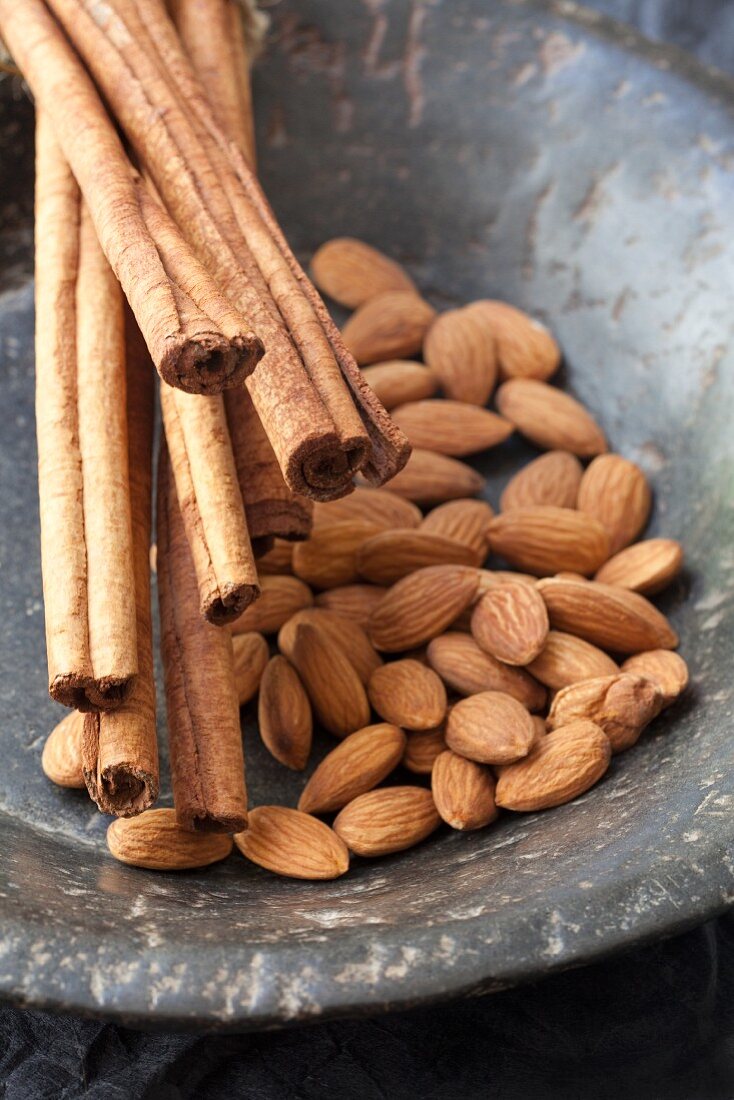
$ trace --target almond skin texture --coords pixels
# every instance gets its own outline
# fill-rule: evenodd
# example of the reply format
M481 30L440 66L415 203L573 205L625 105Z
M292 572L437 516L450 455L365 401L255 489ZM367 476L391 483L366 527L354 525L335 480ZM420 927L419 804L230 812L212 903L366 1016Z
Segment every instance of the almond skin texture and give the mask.
M355 309L376 295L390 291L404 291L415 292L415 285L403 268L380 251L360 240L347 236L326 241L316 252L311 260L311 270L314 281L319 289L335 301L348 308Z
M413 774L422 775L430 775L436 758L446 750L445 731L445 723L435 728L413 732L408 735L402 761L403 766Z
M314 587L322 589L339 587L356 582L359 578L357 567L357 553L362 543L380 531L380 527L367 521L348 520L316 529L308 540L295 544L293 555L293 571L302 580Z
M390 589L371 616L368 631L372 644L379 650L387 652L399 652L420 646L443 632L450 623L472 602L478 582L476 569L449 565L421 569L399 581Z
M467 759L449 750L440 754L435 760L431 776L431 786L434 802L443 821L454 829L468 831L482 828L497 818L498 812L494 797L495 782L490 769Z
M317 607L330 610L366 629L372 614L377 608L388 590L384 587L367 584L356 584L329 590L318 594L314 600Z
M428 366L409 360L389 360L363 369L363 377L383 405L388 411L407 402L419 401L434 396L438 388L438 379Z
M619 672L617 664L603 651L590 643L572 634L550 630L544 648L535 660L528 665L528 671L539 681L553 691L561 690L570 684L602 676L612 676Z
M331 638L334 644L342 648L356 671L362 683L366 686L374 670L382 665L382 659L371 644L364 629L354 622L334 612L321 608L315 607L305 609L294 616L281 628L278 637L278 647L283 655L291 660L296 630L301 623L309 622L321 629Z
M561 360L560 348L551 334L543 324L526 313L504 302L493 300L482 300L471 304L466 310L481 319L495 342L500 380L517 377L547 380L557 371Z
M368 685L368 697L374 709L386 721L409 730L423 730L437 726L442 722L446 714L447 702L446 690L438 675L430 668L413 659L404 659L380 666L373 674Z
M44 745L41 760L42 769L47 778L59 786L74 789L82 789L86 786L81 762L81 741L84 722L84 715L74 710L67 714L56 726L49 735Z
M430 399L402 405L394 409L392 415L394 421L407 437L412 446L456 457L467 456L493 447L505 441L514 429L511 423L489 410L462 402L445 399Z
M484 560L488 553L489 547L488 525L494 515L493 508L485 501L468 498L455 500L438 506L427 514L420 527L421 531L437 534L465 544L475 551L479 560Z
M526 666L543 650L549 630L548 616L544 601L536 589L524 584L508 584L489 590L474 607L471 623L472 635L483 650L504 663L515 666Z
M348 804L338 815L334 822L334 830L352 852L362 857L375 857L407 849L423 840L438 827L441 821L430 791L420 787L404 786L379 789L365 793Z
M689 672L685 661L680 655L668 650L659 649L640 653L629 658L622 664L622 671L637 676L643 677L655 684L661 694L661 706L666 707L676 700L687 688L689 681Z
M384 292L372 297L357 309L344 326L342 334L345 343L359 365L374 363L395 358L408 358L420 352L425 334L435 316L435 310L415 292L397 290Z
M339 877L349 869L349 855L345 845L327 824L301 811L279 806L262 806L250 811L247 831L235 835L235 843L242 854L252 862L281 876L311 880L327 880Z
M542 455L525 466L510 480L502 494L500 501L501 511L506 512L519 508L546 505L572 509L576 507L583 469L577 457L566 451L554 450Z
M317 767L305 787L298 802L298 809L308 813L320 814L338 811L355 798L375 787L392 772L401 760L406 744L405 733L395 725L381 723L367 727L352 734L326 756Z
M494 339L487 332L486 323L467 308L446 311L435 320L429 329L424 342L423 351L425 360L438 379L445 396L452 400L482 406L487 403L495 387L498 372Z
M470 635L456 632L448 632L434 639L428 646L427 655L430 666L436 671L449 688L465 696L469 696L488 691L499 691L511 696L531 711L542 710L546 701L546 692L542 685L524 670L507 666L484 652Z
M294 543L283 539L276 538L274 545L268 552L258 558L257 569L259 574L275 575L282 574L292 574L292 559Z
M535 729L532 717L525 707L512 697L501 692L489 691L462 700L451 708L446 727L446 741L449 748L463 756L480 763L495 764L509 764L527 755L535 738Z
M430 506L450 500L477 495L484 488L485 479L471 467L456 459L427 450L415 448L404 468L386 484L389 490L417 504Z
M659 714L662 707L662 695L654 683L641 677L621 673L612 677L604 677L575 684L564 689L555 696L547 721L549 731L579 719L589 719L601 728L610 741L613 753L619 753L633 746L646 726Z
M341 738L367 725L370 718L370 709L365 690L356 671L349 661L342 648L334 643L327 633L310 623L303 623L297 627L292 650L292 660L304 685L318 719L325 729Z
M365 541L357 552L356 564L359 575L365 580L384 585L390 585L418 569L436 565L453 564L469 566L478 566L480 559L476 552L464 543L419 529L415 531L384 531Z
M321 528L331 524L348 521L362 521L371 523L382 529L405 528L417 528L422 521L422 514L417 506L385 489L356 487L351 494L335 501L324 503L317 502L314 506L314 528Z
M600 728L588 720L580 720L555 730L536 742L530 754L522 760L502 770L497 782L495 796L497 805L514 811L531 812L561 805L571 801L590 789L606 773L611 757L611 746L608 739Z
M645 475L637 465L619 455L607 454L595 458L584 473L579 490L577 505L579 510L596 517L606 529L609 536L611 554L615 554L636 539L647 523L652 503L652 494Z
M538 588L548 608L550 622L554 628L574 634L604 649L626 654L632 654L656 648L673 649L678 645L678 636L666 618L644 597L631 591L594 582L548 578L538 582Z
M535 506L511 511L495 517L489 525L490 544L493 551L521 570L541 576L566 571L576 572L587 576L596 572L609 556L608 534L597 519L574 510L547 506Z
M606 452L607 444L604 434L593 418L583 405L568 394L543 382L532 379L516 378L502 384L497 392L496 399L499 412L513 423L523 435L542 449L553 450L564 450L580 457L590 457Z
M267 634L276 633L287 620L299 610L313 604L313 596L309 587L298 578L289 576L265 576L261 578L261 594L230 627L233 634L256 632Z
M235 682L240 706L244 705L252 699L258 691L263 673L270 657L268 644L263 635L256 632L250 632L233 636Z
M622 550L607 561L597 573L595 579L603 583L628 589L646 595L653 595L663 590L677 577L683 567L683 552L680 543L675 540L663 538L654 538L637 543Z
M283 656L275 656L269 661L262 678L258 706L258 721L261 738L274 758L291 769L300 771L305 767L310 753L312 740L312 715L308 696L296 671Z
M177 824L175 810L171 808L160 808L146 811L135 817L117 819L107 829L107 844L112 855L119 861L133 866L155 870L170 871L200 868L227 858L232 849L232 838L226 835L203 832L194 833L184 829Z

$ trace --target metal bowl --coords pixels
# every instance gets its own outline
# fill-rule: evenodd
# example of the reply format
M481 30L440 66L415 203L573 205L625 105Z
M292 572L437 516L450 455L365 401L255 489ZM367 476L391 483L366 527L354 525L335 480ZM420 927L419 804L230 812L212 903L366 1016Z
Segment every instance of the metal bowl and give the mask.
M685 542L688 571L666 599L694 677L688 700L666 713L636 748L616 759L606 780L576 803L542 815L504 816L496 826L471 836L442 831L413 851L371 863L358 862L346 878L326 885L280 880L238 858L198 874L154 874L119 866L105 853L105 826L83 794L55 790L40 774L40 747L60 713L47 698L38 544L33 416L30 209L32 182L30 109L13 81L3 85L2 145L6 172L0 324L4 413L0 422L1 704L3 763L0 778L0 992L16 1001L152 1024L245 1029L329 1014L365 1011L506 986L701 922L729 904L734 884L731 571L734 566L731 297L734 274L734 94L728 81L573 6L512 0L369 4L356 1L286 0L273 9L272 45L256 79L262 175L289 236L305 258L324 238L345 233L365 238L405 262L429 298L440 308L484 296L500 296L541 314L557 332L567 355L564 382L596 411L616 448L640 463L651 477L657 498L653 528ZM295 800L301 782L268 759L249 727L247 745L252 801ZM513 442L484 462L490 501L528 450Z

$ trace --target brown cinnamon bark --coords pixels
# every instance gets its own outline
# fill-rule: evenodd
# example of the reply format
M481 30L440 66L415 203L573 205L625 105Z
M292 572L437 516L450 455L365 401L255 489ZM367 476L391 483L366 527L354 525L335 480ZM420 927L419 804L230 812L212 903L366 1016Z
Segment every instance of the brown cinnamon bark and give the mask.
M246 828L247 813L244 764L230 631L215 628L200 617L196 576L167 452L163 445L159 461L157 512L158 584L161 626L161 647L164 667L171 773L177 820L187 829L234 833Z

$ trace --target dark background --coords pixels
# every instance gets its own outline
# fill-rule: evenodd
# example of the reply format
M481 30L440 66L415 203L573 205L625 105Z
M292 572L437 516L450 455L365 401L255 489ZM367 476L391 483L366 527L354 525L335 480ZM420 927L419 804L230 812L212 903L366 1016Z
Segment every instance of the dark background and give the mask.
M107 1024L2 1007L0 1011L0 1096L5 1100L56 1100L83 1096L108 1100L177 1100L183 1098L277 1100L339 1100L415 1097L433 1100L638 1100L732 1100L734 1096L734 914L666 942L647 947L586 969L557 975L538 984L482 998L362 1020L344 1021L248 1036L142 1033ZM648 36L687 48L701 60L734 74L734 0L590 0L590 6L631 24Z

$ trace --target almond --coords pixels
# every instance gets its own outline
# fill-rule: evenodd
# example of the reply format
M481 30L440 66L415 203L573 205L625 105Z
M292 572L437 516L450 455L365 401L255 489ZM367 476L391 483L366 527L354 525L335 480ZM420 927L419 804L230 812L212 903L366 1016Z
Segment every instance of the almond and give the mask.
M559 728L538 740L527 757L503 769L497 781L495 796L497 805L515 811L531 812L561 805L571 801L590 789L606 773L611 757L611 746L608 739L600 728L588 720L580 720Z
M298 674L285 657L277 655L270 659L262 678L258 706L258 721L261 739L276 760L294 770L304 770L310 753L312 738L312 716L309 700Z
M543 649L549 630L548 614L542 597L535 588L521 583L509 583L490 589L475 605L471 622L472 635L482 649L500 661L513 666L523 666L529 664Z
M519 508L546 505L572 509L576 507L579 488L583 474L583 468L576 456L566 451L552 450L540 456L522 468L508 483L500 499L501 511L506 512Z
M466 309L453 309L445 312L435 319L426 336L423 348L425 360L438 379L446 398L484 407L492 394L497 378L496 351L494 341L487 333L486 326L481 319Z
M259 598L247 608L239 618L232 623L230 629L234 635L256 631L265 634L276 633L285 622L299 610L313 604L313 596L309 587L298 578L289 576L266 576L260 580L261 593Z
M429 663L448 687L463 695L474 695L481 692L498 691L510 695L532 711L541 710L546 703L546 690L524 670L505 665L481 650L473 638L466 634L450 632L434 639L428 646L427 654Z
M272 548L258 559L257 564L258 575L292 574L292 559L294 543L277 537Z
M67 714L52 730L45 742L41 759L42 769L47 778L60 787L82 789L86 786L82 766L82 738L84 723L84 714L74 710Z
M329 590L318 594L315 599L315 606L333 611L366 629L372 614L379 605L388 590L384 587L367 584L356 584Z
M413 785L373 790L357 797L341 810L334 822L334 830L355 854L365 857L375 857L407 849L422 841L439 826L441 821L430 791Z
M366 686L374 670L382 664L382 659L376 652L363 628L355 622L325 608L314 607L305 609L294 616L281 628L278 637L278 647L283 655L291 660L296 630L301 623L310 622L323 630L331 639L334 644L342 648L358 675L362 683Z
M564 450L581 457L590 457L607 451L606 437L591 415L582 404L568 394L543 382L532 379L516 378L502 384L497 392L496 399L500 413L513 423L524 436L541 448L551 450Z
M614 675L620 670L611 657L595 646L574 635L552 630L548 634L544 648L535 660L528 664L528 672L554 692L577 682L602 676Z
M480 763L497 764L509 764L527 755L535 738L535 728L530 714L527 709L514 698L502 692L487 691L459 701L451 708L446 727L446 743L454 752Z
M313 279L319 289L335 301L348 308L353 309L379 294L391 291L415 291L414 283L402 267L380 251L360 240L348 237L340 237L325 242L315 253L311 262L311 271Z
M406 745L406 737L401 729L388 723L380 723L365 728L350 735L322 760L305 786L298 803L299 810L310 813L320 814L338 811L355 798L373 788L389 775L400 762Z
M392 411L392 418L407 437L412 446L447 455L461 457L477 453L493 447L505 441L513 432L513 424L489 410L459 401L444 399L429 399L402 405Z
M493 508L485 501L468 498L450 501L435 508L427 514L420 527L421 531L439 535L465 544L473 549L481 561L487 556L489 545L488 525L494 515Z
M494 797L495 781L489 768L461 756L449 750L442 753L436 758L431 775L431 788L435 805L443 821L454 829L468 831L482 828L497 818L498 812Z
M394 358L407 358L420 352L424 337L435 316L435 310L415 292L396 290L378 294L362 304L346 323L342 332L344 342L360 366Z
M263 673L269 660L269 648L266 640L262 634L255 632L247 632L233 637L233 645L235 682L240 706L244 705L251 700L258 691Z
M341 648L321 629L310 623L302 623L296 628L291 657L305 687L317 717L324 728L336 736L343 737L367 725L370 718L370 709L365 690L356 671Z
M488 334L494 339L499 367L499 377L503 380L514 377L546 380L557 371L561 360L560 348L547 328L541 322L519 309L504 302L493 300L480 300L467 307L467 311L476 316L486 325Z
M653 595L664 589L681 571L683 564L683 552L680 543L673 539L655 538L637 543L622 550L607 561L596 574L595 580L609 585L621 587L647 595Z
M428 366L409 360L390 360L362 369L363 377L382 404L388 411L407 402L418 401L434 396L438 388L438 379Z
M357 566L357 553L362 543L380 531L380 526L366 521L348 520L316 529L308 540L295 544L293 556L293 571L302 580L314 587L322 589L339 587L356 582L359 577Z
M688 668L683 658L670 650L658 649L637 654L627 659L622 666L622 672L643 677L655 684L661 694L661 707L669 706L688 687L689 677Z
M314 508L314 528L320 528L330 524L348 521L362 521L371 523L383 529L404 528L417 528L422 521L422 514L416 505L385 489L362 487L356 487L351 494L338 500L326 503L315 503Z
M652 496L646 477L640 468L632 462L617 454L605 454L595 458L584 473L579 490L577 504L578 509L597 518L609 535L610 553L614 554L635 540L648 522L652 501Z
M518 509L496 516L489 524L489 533L491 550L522 570L540 575L547 575L567 570L587 575L594 573L609 557L609 545L607 533L599 521L593 517L573 510L546 505Z
M635 744L643 730L662 708L662 695L655 684L641 677L621 673L614 676L596 678L571 685L563 689L555 696L548 718L548 729L552 730L580 719L587 719L595 723L609 739L614 754L623 751Z
M381 532L364 542L357 555L357 569L362 578L379 584L390 585L418 569L430 566L450 564L474 566L480 564L477 553L464 543L422 530L411 531L399 530Z
M171 808L159 808L145 811L137 816L128 818L119 818L111 823L107 831L107 842L110 853L119 861L133 866L155 870L169 871L193 869L203 867L226 858L232 850L232 837L225 835L207 832L191 832L182 828L177 822L175 810Z
M417 504L428 506L459 498L477 495L485 485L485 479L471 467L456 459L430 451L416 448L412 453L405 467L387 483L389 490Z
M420 775L430 775L436 758L446 749L445 732L445 723L433 728L410 733L407 738L402 760L403 766L412 773Z
M397 582L388 592L371 615L368 631L372 643L379 651L396 652L420 646L443 632L446 628L472 601L478 583L476 570L461 566L445 565L421 569Z
M324 880L337 878L348 870L349 856L346 846L327 824L301 811L280 806L260 806L250 811L248 829L234 836L235 843L242 854L252 862L276 874L299 879Z
M557 629L575 634L596 645L619 653L630 654L657 648L672 649L678 645L678 636L666 618L644 597L628 590L590 581L580 582L555 578L548 578L538 582L538 587L548 608L550 622Z
M368 697L373 707L382 718L405 729L422 730L438 726L445 717L447 705L446 691L442 681L432 669L413 659L403 659L382 666L373 673L368 686Z

